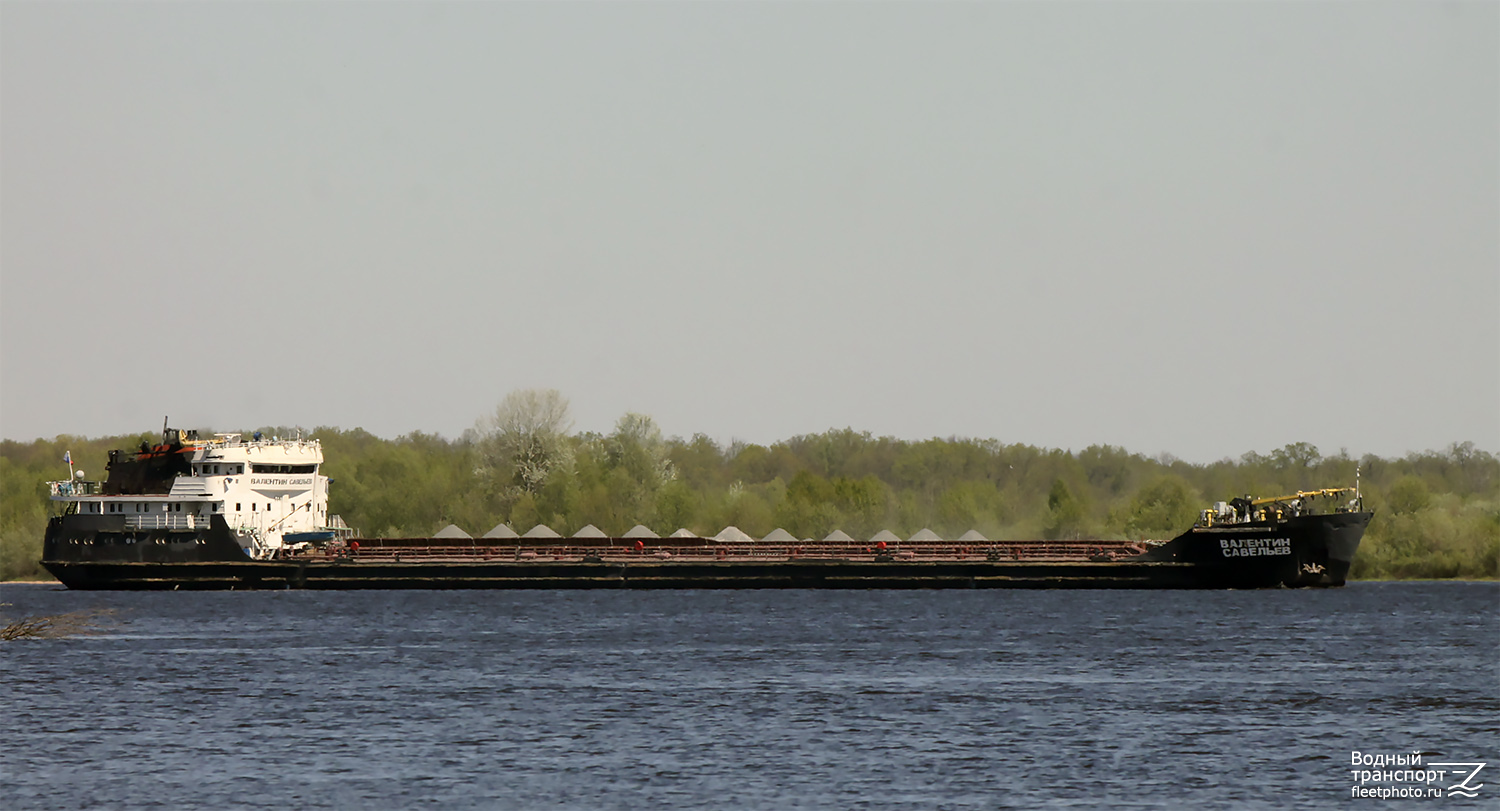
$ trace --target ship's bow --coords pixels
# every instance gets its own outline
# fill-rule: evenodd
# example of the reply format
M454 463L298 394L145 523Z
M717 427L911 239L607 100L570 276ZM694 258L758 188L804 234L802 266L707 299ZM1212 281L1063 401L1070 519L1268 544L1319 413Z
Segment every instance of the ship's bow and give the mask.
M1299 555L1299 569L1296 581L1287 585L1306 586L1344 586L1363 535L1372 517L1371 512L1350 512L1307 517L1308 526L1300 529L1299 534L1305 533L1306 540Z

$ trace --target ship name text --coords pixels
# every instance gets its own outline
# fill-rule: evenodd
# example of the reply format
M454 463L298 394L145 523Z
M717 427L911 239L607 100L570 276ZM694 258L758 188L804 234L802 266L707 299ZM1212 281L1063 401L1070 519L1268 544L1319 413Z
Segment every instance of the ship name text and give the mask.
M1291 554L1291 543L1290 538L1280 537L1278 538L1229 538L1220 540L1221 551L1224 557L1282 556Z

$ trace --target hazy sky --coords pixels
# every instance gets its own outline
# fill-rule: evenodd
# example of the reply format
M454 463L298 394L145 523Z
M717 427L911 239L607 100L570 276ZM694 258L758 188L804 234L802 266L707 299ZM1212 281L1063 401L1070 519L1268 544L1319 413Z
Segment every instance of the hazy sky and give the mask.
M1402 454L1466 440L1500 451L1500 3L1404 3L31 3L6 0L0 9L0 425L4 438L153 431L168 413L180 427L339 426L393 436L417 430L455 437L514 388L557 387L571 399L578 430L607 431L626 410L652 414L667 433L764 442L844 426L907 438L961 435L1076 449L1099 442L1202 461L1308 440L1327 452Z

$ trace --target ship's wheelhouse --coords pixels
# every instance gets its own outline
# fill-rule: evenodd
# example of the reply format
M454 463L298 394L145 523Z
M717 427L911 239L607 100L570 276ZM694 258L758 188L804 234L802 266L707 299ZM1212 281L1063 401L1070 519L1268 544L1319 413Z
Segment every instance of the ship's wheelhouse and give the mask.
M62 504L64 517L79 516L90 532L195 531L209 527L212 517L219 515L247 552L257 557L273 553L287 536L323 531L331 521L327 509L328 479L318 473L323 459L320 444L316 439L254 437L247 442L240 434L217 434L210 440L200 439L197 433L167 430L160 444L143 443L138 452L111 451L105 482L74 481L52 482L52 500Z

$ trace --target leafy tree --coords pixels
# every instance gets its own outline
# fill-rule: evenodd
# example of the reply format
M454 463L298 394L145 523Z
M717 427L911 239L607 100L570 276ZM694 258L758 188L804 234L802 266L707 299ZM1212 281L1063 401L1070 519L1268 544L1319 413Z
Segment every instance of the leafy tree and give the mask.
M730 482L724 450L708 436L698 432L689 441L676 438L667 440L668 454L674 468L678 472L681 479L692 482L695 487L714 489L725 489Z
M1306 469L1316 466L1321 458L1318 449L1309 443L1303 442L1289 444L1272 452L1270 458L1272 465L1279 469Z
M1046 537L1050 539L1079 538L1087 532L1087 512L1084 504L1076 497L1063 479L1057 477L1054 481L1047 498L1048 521L1046 527Z
M774 509L774 522L798 537L822 537L837 528L843 516L835 503L835 487L821 476L808 470L802 470L796 474L786 488L785 495Z
M955 538L971 529L979 529L986 535L996 532L1000 527L1004 518L1003 500L998 489L988 482L971 480L956 483L945 491L937 501L937 517L934 528L948 537Z
M1197 513L1199 500L1186 482L1175 476L1163 476L1146 485L1132 498L1128 507L1116 520L1125 535L1130 538L1166 539L1173 537L1192 525Z
M710 528L703 525L701 517L703 507L701 497L683 481L675 480L665 483L656 495L655 511L657 518L657 531L664 536L681 528L685 528L698 533L710 532Z
M629 478L651 493L676 477L676 470L670 457L670 448L654 420L649 416L628 412L618 420L615 431L608 440L607 451L611 466L625 471Z
M1388 492L1386 498L1388 504L1395 514L1399 515L1415 513L1426 508L1431 500L1430 490L1426 482L1414 475L1407 475L1393 483Z
M566 469L572 462L571 445L566 435L572 424L567 400L555 389L527 389L509 393L492 414L480 420L476 427L482 470L499 486L503 496L512 502L522 493L537 494L555 470Z
M725 526L736 526L753 536L762 536L774 529L774 513L769 499L761 492L764 488L755 490L731 487L722 516L716 523L721 528Z

